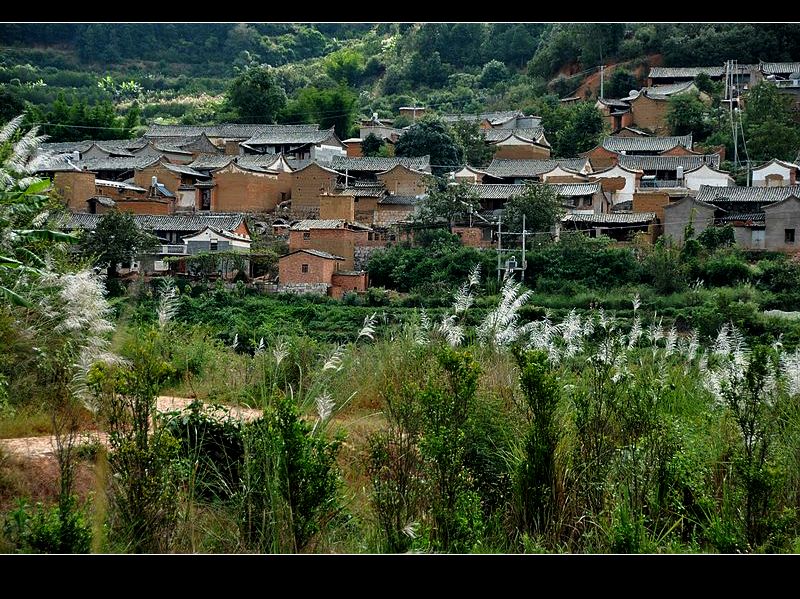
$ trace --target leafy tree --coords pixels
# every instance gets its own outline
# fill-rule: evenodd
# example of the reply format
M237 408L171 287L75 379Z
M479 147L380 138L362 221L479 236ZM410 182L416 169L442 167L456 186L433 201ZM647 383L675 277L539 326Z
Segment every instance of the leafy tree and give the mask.
M639 82L633 74L624 69L615 69L605 85L604 94L605 98L618 98L627 96L631 89L639 89Z
M443 86L446 82L449 71L443 63L439 51L435 51L429 55L418 52L413 55L406 72L407 78L414 83L425 85L432 88L438 88Z
M747 96L743 120L743 126L750 159L760 161L776 158L793 161L800 146L800 130L792 118L791 97L780 92L776 86L768 82L762 82L751 89Z
M248 69L233 80L228 89L227 94L228 103L235 112L237 122L260 123L275 123L278 115L285 108L287 99L285 92L278 84L270 67L258 67Z
M484 65L480 75L479 81L481 87L490 88L494 87L496 84L506 80L509 76L509 72L504 63L497 60L492 60Z
M564 212L561 199L553 187L543 184L527 183L523 192L516 196L509 199L505 206L504 223L510 231L522 231L523 214L525 217L525 224L526 230L536 232L549 232Z
M553 149L556 156L569 157L590 150L598 144L604 132L604 122L601 114L592 103L584 102L578 102L566 108L566 118L563 127L557 131Z
M345 85L330 89L320 89L313 87L307 87L299 92L296 99L289 103L282 115L281 120L288 123L307 122L319 123L322 130L333 126L337 135L343 139L347 137L353 125L355 116L357 96Z
M457 220L466 218L469 213L477 211L480 206L478 194L471 185L465 182L452 183L442 177L428 177L426 181L427 196L420 205L414 217L417 222L430 223L445 221L452 224Z
M89 232L82 243L82 250L84 254L93 258L95 265L106 267L109 279L117 277L116 268L117 263L125 263L131 260L138 254L153 248L158 244L155 237L139 228L132 213L114 210L101 216L94 231Z
M385 143L373 133L371 133L363 139L361 146L363 156L378 156Z
M460 120L452 125L452 130L457 142L463 150L464 158L467 164L475 166L487 166L491 160L494 153L494 147L488 145L484 139L484 135L477 122Z
M24 112L26 107L25 102L18 94L14 92L7 85L0 87L0 123L7 123L20 114Z
M136 129L141 125L141 110L137 102L134 102L125 117L124 125L124 129L127 137L133 137Z
M416 157L430 155L433 173L439 175L462 164L464 159L464 152L449 129L441 120L433 118L425 118L412 125L398 141L395 146L395 155L399 157Z
M704 140L711 131L711 125L707 108L696 93L686 93L673 96L668 101L667 119L672 135L684 135L692 133L698 141Z
M343 85L354 86L359 83L365 69L364 55L350 48L343 48L330 54L324 59L323 64L326 73L336 82Z

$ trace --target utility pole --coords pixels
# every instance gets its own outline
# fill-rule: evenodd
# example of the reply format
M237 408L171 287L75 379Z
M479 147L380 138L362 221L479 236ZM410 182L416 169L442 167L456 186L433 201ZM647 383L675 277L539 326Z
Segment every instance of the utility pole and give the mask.
M604 65L600 65L600 99L604 99Z
M523 214L522 232L502 232L502 217L498 217L498 239L497 254L498 258L497 263L497 280L501 281L501 271L516 270L525 271L527 267L526 250L526 239L527 235L526 224L526 216ZM522 258L520 267L508 267L508 261L504 264L502 256L504 252L513 252L516 250L510 249L503 249L502 244L502 235L509 235L522 236Z

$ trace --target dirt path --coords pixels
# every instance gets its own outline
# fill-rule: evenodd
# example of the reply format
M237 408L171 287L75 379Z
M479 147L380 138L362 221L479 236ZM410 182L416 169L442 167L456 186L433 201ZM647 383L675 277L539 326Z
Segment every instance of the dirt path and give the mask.
M54 436L40 436L33 437L6 439L0 439L0 448L7 456L30 458L41 458L55 455L56 442ZM248 421L256 419L262 414L260 410L236 407L214 408L207 405L207 411L211 414L221 416L226 414L230 418ZM173 396L158 396L157 401L157 408L160 412L183 411L192 403L193 399ZM80 433L75 446L99 442L108 447L108 437L106 433L93 431Z

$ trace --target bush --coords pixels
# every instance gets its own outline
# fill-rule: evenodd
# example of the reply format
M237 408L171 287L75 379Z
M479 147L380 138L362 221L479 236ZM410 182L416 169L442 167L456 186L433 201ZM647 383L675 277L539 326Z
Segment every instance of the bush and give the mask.
M736 250L718 250L701 266L700 275L709 286L728 286L749 281L752 275L751 267L747 264Z

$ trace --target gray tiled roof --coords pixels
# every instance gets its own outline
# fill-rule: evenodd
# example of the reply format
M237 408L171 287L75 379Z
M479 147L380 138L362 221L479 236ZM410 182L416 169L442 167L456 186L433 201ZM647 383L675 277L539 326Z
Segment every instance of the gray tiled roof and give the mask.
M80 170L95 171L124 171L140 169L150 165L158 161L160 157L145 155L144 156L124 157L108 157L74 161L68 160L63 157L56 156L46 159L42 165L38 170L44 171L61 170L71 169L72 164Z
M561 218L562 222L583 222L597 224L626 224L630 225L643 224L647 224L655 220L656 216L654 212L622 213L619 212L615 213L594 213L590 214L568 213Z
M682 82L663 85L657 85L643 88L641 92L645 93L648 97L660 97L665 98L679 93L688 89L694 84L691 80L687 82Z
M345 187L337 188L338 195L347 196L372 197L380 197L386 193L386 189L384 183L371 183L369 184L358 184Z
M301 220L291 226L291 230L298 231L307 231L315 229L339 229L348 228L364 230L371 230L371 228L357 223L348 222L343 219L308 219Z
M111 155L122 157L131 157L135 155L125 148L105 145L103 142L95 142L94 146L103 151Z
M487 120L491 123L501 123L516 117L523 117L524 115L521 111L515 110L510 111L498 111L476 114L444 114L439 117L445 122L452 123L460 121L480 121Z
M140 227L157 231L195 232L203 229L208 226L226 231L232 231L238 227L244 219L244 215L237 213L230 214L188 215L134 215L134 219ZM64 229L95 229L101 215L84 213L72 213Z
M615 99L602 98L597 100L603 104L611 107L615 107L625 109L629 108L629 103L621 100Z
M484 137L487 142L495 142L503 140L513 134L514 134L525 139L530 139L535 141L542 135L544 131L543 127L539 126L534 128L493 128L484 131Z
M133 191L144 192L148 190L136 185L123 182L111 181L100 179L95 179L95 186L108 187Z
M759 65L761 71L765 74L789 74L797 72L800 72L800 62L763 62Z
M280 159L280 154L263 154L261 155L241 155L236 157L235 161L240 167L256 170L270 170L270 167Z
M748 221L759 222L765 222L765 212L748 212L746 213L730 213L715 219L716 221L721 222Z
M626 168L634 170L652 171L661 170L676 170L678 166L682 166L686 172L687 171L698 167L707 164L718 169L720 162L720 154L709 154L707 155L663 156L664 155L648 156L624 155L619 155L619 164Z
M423 199L415 196L393 195L390 194L382 198L378 202L379 204L400 205L415 205L423 201Z
M733 202L749 202L765 204L781 201L792 195L800 196L800 185L777 187L753 187L735 186L719 187L707 185L701 185L696 196L697 200L713 204Z
M87 140L75 142L49 142L42 143L40 147L41 151L51 153L69 153L73 151L84 152L95 143L105 148L119 150L119 149L130 150L140 149L149 143L143 138L137 138L135 139L113 140Z
M705 73L711 77L721 77L725 69L721 66L709 66L707 67L651 67L648 77L653 78L694 78L701 73Z
M322 258L327 259L340 260L344 261L345 259L343 257L319 250L306 248L298 249L279 257L279 259L285 258L292 255L296 253L303 252Z
M681 145L688 149L692 148L692 134L683 136L661 137L628 137L624 136L606 137L602 143L602 147L613 152L626 152L649 151L661 152L666 151Z
M199 172L196 170L188 166L165 163L164 167L171 171L182 174L194 177L207 178L208 176L207 174Z
M148 127L144 137L152 138L194 136L204 133L211 138L248 139L268 131L289 130L298 131L302 130L315 131L319 129L319 124L288 125L242 124L198 125L167 125L153 124Z
M493 159L489 166L481 169L484 172L494 177L502 178L511 177L519 178L530 177L537 177L544 173L551 171L557 166L570 170L579 171L586 165L586 158L577 158L575 159L552 159L530 160Z
M408 168L419 171L430 172L430 156L426 156L420 157L407 158L395 157L358 157L334 156L331 165L332 169L342 172L346 170L356 171L382 172L392 169L398 165L402 165Z
M527 184L471 184L470 187L477 192L480 199L505 199L513 197L525 191ZM598 193L601 189L600 183L553 184L542 183L534 185L548 185L554 188L561 197L573 197L593 194Z
M264 145L289 144L294 145L315 144L323 142L334 134L332 129L326 130L313 130L301 129L297 130L291 129L288 125L281 128L269 129L254 136L244 142L247 145L251 146Z
M205 170L209 170L224 167L234 160L235 156L225 155L205 155L203 156L199 156L192 162L188 166L194 169Z

